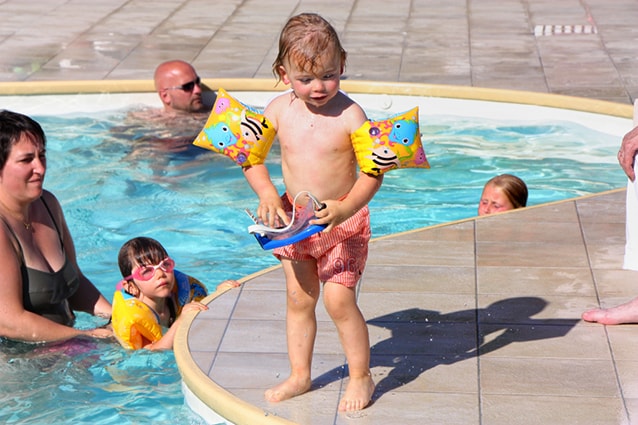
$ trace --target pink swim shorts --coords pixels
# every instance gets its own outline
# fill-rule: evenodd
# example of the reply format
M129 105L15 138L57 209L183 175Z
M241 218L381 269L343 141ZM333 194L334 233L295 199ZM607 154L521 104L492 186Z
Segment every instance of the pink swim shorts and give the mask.
M273 250L273 254L279 259L284 258L299 261L305 261L316 260L319 279L323 282L333 282L341 284L347 287L354 287L360 279L366 264L368 249L368 245L371 235L369 216L369 208L365 206L351 217L327 233L319 232L302 241ZM290 209L290 205L284 197L285 208Z

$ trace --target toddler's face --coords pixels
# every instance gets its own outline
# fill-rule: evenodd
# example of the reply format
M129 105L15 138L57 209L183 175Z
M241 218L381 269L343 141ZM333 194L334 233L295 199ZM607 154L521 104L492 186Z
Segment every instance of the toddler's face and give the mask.
M280 70L282 80L285 84L289 84L297 97L301 100L310 105L316 107L321 107L325 105L338 93L339 89L340 76L343 71L340 56L336 54L325 53L317 59L314 66L309 70L310 66L300 68L299 64L294 61L286 60Z

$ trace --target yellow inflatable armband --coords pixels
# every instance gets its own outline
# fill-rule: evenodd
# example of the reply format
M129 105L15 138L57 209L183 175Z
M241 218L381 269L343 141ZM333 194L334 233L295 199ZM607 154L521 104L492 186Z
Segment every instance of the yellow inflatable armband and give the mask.
M150 341L153 342L162 338L162 329L155 314L146 304L122 290L117 290L114 294L112 309L112 325L115 336L124 348L136 350L141 348Z
M274 140L276 132L272 124L267 118L256 110L243 104L228 94L224 89L220 88L210 115L203 128L194 141L194 145L226 155L239 165L243 167L259 164L263 164Z
M200 301L208 295L205 285L195 278L175 269L174 273L176 281L176 287L174 290L177 296L177 315L181 314L182 309L184 305L192 301Z
M430 168L421 140L418 116L418 106L410 110L380 121L367 121L356 131L351 136L352 142L360 169L367 174L377 176L395 168Z

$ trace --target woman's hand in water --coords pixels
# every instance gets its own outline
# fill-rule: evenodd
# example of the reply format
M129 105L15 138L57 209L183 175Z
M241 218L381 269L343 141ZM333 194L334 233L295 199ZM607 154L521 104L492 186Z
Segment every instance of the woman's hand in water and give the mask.
M109 326L108 328L102 327L83 331L83 334L94 338L103 339L111 338L114 336L112 328Z

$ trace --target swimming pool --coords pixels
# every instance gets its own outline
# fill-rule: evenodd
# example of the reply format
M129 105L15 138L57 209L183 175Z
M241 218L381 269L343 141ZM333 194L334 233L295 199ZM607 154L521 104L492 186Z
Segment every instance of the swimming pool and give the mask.
M80 265L109 299L119 275L116 264L116 252L125 240L136 235L149 235L162 241L181 268L213 286L225 278L238 278L277 263L245 231L250 222L243 209L257 204L238 167L224 157L175 141L169 143L147 139L149 124L121 126L127 111L99 109L97 98L114 96L94 95L84 99L65 99L68 115L50 98L11 99L3 101L4 107L32 115L41 122L49 138L48 149L49 168L45 186L55 192L61 200L76 242ZM371 204L373 234L378 236L473 216L484 181L496 173L509 172L522 176L530 188L530 205L621 187L626 181L614 158L620 138L632 123L627 119L528 106L464 100L398 96L353 94L373 116L403 111L419 103L424 143L433 169L427 170L395 170L387 175L383 187ZM6 343L3 347L3 381L1 418L8 423L71 422L114 423L202 423L184 406L179 377L172 353L128 353L113 344L100 342L44 349ZM259 106L272 94L256 93L236 93L239 99ZM154 94L133 100L116 100L114 104L154 104ZM273 151L271 172L281 186L280 176L276 166L277 152ZM94 319L82 314L79 324L88 327ZM56 116L50 116L51 105L56 105Z

